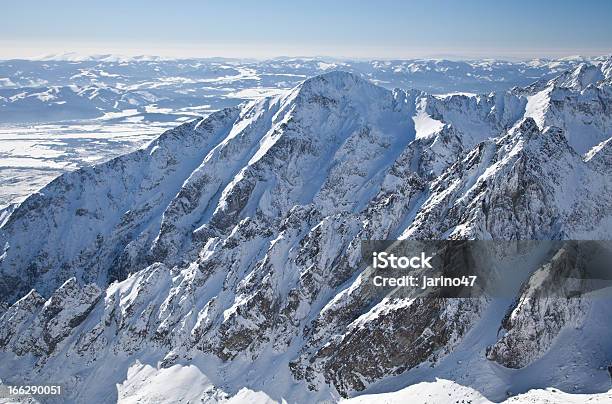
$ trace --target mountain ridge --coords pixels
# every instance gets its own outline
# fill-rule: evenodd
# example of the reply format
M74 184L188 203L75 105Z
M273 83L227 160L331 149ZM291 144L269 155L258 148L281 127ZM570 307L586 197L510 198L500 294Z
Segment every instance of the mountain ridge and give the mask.
M370 391L386 381L420 374L426 366L447 375L446 358L457 356L475 328L486 330L487 339L478 343L470 364L479 370L491 365L526 368L544 358L553 362L577 357L564 348L562 360L551 353L551 346L571 330L572 323L559 320L558 329L542 334L542 344L530 345L526 358L508 357L502 347L525 336L520 324L506 324L512 333L503 338L494 335L511 303L477 299L410 299L392 294L381 298L366 282L360 260L360 240L390 239L608 239L612 233L609 143L603 106L612 105L612 97L602 97L590 111L579 108L585 88L571 88L563 109L582 113L561 115L563 124L575 118L598 135L579 144L589 150L576 150L566 129L545 114L539 124L527 106L539 89L475 96L433 97L419 91L386 90L348 72L332 72L304 81L290 93L231 107L166 132L145 148L109 162L62 176L11 212L0 229L1 298L10 305L0 319L0 357L6 359L0 377L11 381L11 365L49 381L57 376L83 399L104 390L111 401L119 398L113 383L121 383L135 365L131 358L142 358L158 372L195 366L209 386L192 396L215 401L237 394L242 387L264 391L276 400L337 399ZM597 372L590 384L581 379L579 370L571 370L568 378L549 379L524 371L543 387L568 388L578 382L584 392L604 391L606 371ZM506 395L507 382L477 384L466 365L457 367L457 378L496 400ZM120 358L112 386L86 387L87 381L105 374L104 364ZM585 327L596 328L599 315L583 311ZM532 309L537 320L544 310L565 310L561 304ZM609 84L603 81L599 95L610 96ZM593 366L595 355L580 366ZM498 354L484 355L491 345ZM593 116L593 127L581 120ZM384 341L404 341L399 346ZM548 101L542 108L556 107Z

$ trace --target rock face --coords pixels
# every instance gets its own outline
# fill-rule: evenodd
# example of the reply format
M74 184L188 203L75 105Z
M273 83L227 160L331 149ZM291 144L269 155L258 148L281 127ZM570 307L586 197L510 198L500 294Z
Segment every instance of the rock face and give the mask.
M532 279L555 283L559 272L572 270L560 255L525 282L505 317L490 325L483 320L491 305L490 298L452 299L383 295L366 281L359 241L371 239L609 239L612 234L612 165L609 140L612 99L609 71L602 65L582 67L549 82L496 95L434 97L418 91L386 90L350 73L334 72L306 80L287 95L264 99L221 111L164 133L146 148L99 165L63 175L8 214L0 229L0 299L5 305L0 314L0 379L12 381L34 371L38 380L61 382L71 387L73 401L101 393L86 383L115 363L106 388L112 391L135 358L152 361L159 371L177 366L199 366L218 390L208 401L236 393L243 387L265 390L279 398L349 396L427 363L434 366L458 348L472 328L503 329L505 334L481 355L510 368L523 368L547 353L558 335L588 313L586 301L541 298ZM23 373L10 374L10 364L19 363ZM549 94L565 93L562 104Z
M30 352L39 357L45 358L55 353L60 343L77 327L85 320L100 298L102 293L96 285L88 285L83 288L79 287L75 278L71 278L58 288L46 302L34 290L12 306L3 317L5 328L3 332L3 342L8 346L12 346L13 351L20 356ZM15 326L27 328L16 329Z
M578 249L575 245L569 244L558 251L547 264L533 273L521 289L518 299L508 312L502 323L505 334L492 346L487 355L488 358L510 368L520 368L526 366L547 351L553 340L562 329L567 326L580 327L590 307L590 301L580 296L580 292L586 289L584 283L588 281L584 273L586 269L577 264L586 260L581 255L588 256L595 253L595 248Z

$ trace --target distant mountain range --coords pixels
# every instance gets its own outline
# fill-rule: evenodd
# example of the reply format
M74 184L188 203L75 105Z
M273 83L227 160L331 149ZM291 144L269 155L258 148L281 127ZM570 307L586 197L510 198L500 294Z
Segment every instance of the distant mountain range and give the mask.
M600 63L604 58L572 58L556 60L534 60L522 62L509 62L490 60L478 61L420 60L340 61L320 58L300 59L284 58L259 61L243 61L228 59L201 59L167 60L152 57L122 58L109 55L79 59L71 55L52 55L38 60L16 60L0 61L0 123L33 123L88 119L129 110L145 119L166 121L215 111L263 95L270 95L292 88L304 79L332 70L342 70L355 73L385 88L417 89L434 94L457 92L482 93L508 90L515 86L526 86L539 79L549 79L584 62Z

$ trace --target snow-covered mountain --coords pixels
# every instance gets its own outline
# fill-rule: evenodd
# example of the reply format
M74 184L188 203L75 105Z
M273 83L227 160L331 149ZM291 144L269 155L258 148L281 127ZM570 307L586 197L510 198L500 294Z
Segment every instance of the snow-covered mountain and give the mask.
M449 380L494 402L533 388L555 388L571 393L609 393L612 358L610 299L540 298L538 284L562 282L554 268L566 268L571 249L540 262L509 299L473 298L409 298L396 293L380 296L368 284L361 258L361 241L382 239L609 240L612 235L612 80L609 61L580 64L569 72L522 87L481 95L431 95L420 90L388 90L352 73L333 71L305 80L289 92L227 108L167 131L146 147L107 162L62 175L18 206L0 212L0 379L5 383L34 381L64 385L69 402L266 400L308 402L386 392L439 379ZM454 402L466 392L461 387L443 399Z
M540 59L512 62L492 60L454 61L444 60L381 60L361 61L326 58L279 58L267 60L203 59L165 59L157 57L123 57L112 55L84 57L73 54L45 56L36 60L0 60L0 188L0 207L20 202L59 175L90 164L102 162L140 147L164 131L185 122L246 101L286 93L305 79L333 70L349 71L388 89L399 88L417 89L433 94L505 92L516 86L526 86L539 79L546 81L582 63L599 65L605 62L605 57L585 58L576 57L553 60Z

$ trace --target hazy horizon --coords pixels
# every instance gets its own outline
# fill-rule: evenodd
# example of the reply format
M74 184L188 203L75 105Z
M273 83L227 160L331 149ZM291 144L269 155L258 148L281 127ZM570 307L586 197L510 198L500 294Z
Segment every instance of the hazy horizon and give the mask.
M4 21L0 28L0 59L35 58L43 55L73 52L84 54L154 55L171 58L200 58L211 57L268 59L281 56L292 57L333 57L343 59L404 59L427 58L468 59L490 58L514 60L522 59L604 55L612 53L612 1L594 0L584 3L569 0L532 2L523 0L504 3L475 0L460 2L449 0L425 1L404 1L384 0L376 3L342 0L331 3L318 0L306 3L287 3L275 0L257 3L242 1L227 3L191 0L175 4L158 1L109 2L86 4L70 0L37 4L13 3L3 6Z
M7 53L3 46L0 54L0 60L28 60L37 61L51 60L64 61L99 60L107 58L128 59L132 58L137 59L165 60L198 59L206 60L217 59L244 61L259 61L279 59L324 59L330 61L359 61L378 60L382 61L401 60L441 60L460 61L483 60L489 59L499 61L528 61L538 59L549 59L553 60L564 59L612 57L612 51L574 52L553 52L506 54L498 54L485 52L460 54L447 53L380 55L365 56L333 54L296 54L287 53L252 55L245 53L229 53L209 54L195 51L190 53L170 52L147 53L137 50L100 48L87 51L71 50L45 51L29 52L21 47L21 52Z

